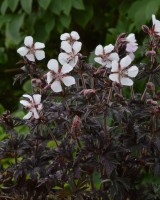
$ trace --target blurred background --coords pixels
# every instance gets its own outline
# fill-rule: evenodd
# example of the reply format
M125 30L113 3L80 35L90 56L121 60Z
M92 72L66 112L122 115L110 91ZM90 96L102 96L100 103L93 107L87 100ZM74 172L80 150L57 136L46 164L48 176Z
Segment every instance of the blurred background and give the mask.
M141 25L144 24L152 25L151 20L151 15L156 14L157 19L160 19L160 15L158 11L160 7L160 0L1 0L0 3L0 79L0 112L7 109L14 111L18 108L19 99L23 93L28 92L29 89L28 82L24 82L21 86L18 81L13 87L13 78L16 74L21 72L20 69L21 65L16 64L20 59L20 57L16 51L23 43L25 36L29 35L33 36L34 40L47 44L45 49L46 55L46 60L38 62L45 70L48 59L57 58L60 48L60 34L64 32L70 32L73 30L77 31L80 35L83 45L81 53L90 57L89 58L88 62L92 62L95 48L98 44L106 45L110 43L114 44L117 35L123 32L134 32L140 46L143 42L144 35L141 30ZM141 55L139 49L137 56Z

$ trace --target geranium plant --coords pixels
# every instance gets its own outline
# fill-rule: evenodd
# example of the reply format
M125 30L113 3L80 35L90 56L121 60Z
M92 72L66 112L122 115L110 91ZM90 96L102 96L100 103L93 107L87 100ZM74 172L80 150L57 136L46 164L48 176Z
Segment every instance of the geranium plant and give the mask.
M99 45L95 49L95 63L87 63L84 55L80 53L82 45L79 34L75 31L61 35L61 51L57 58L52 58L46 62L46 67L44 71L38 66L39 60L45 59L44 44L39 42L33 42L32 36L27 36L24 41L25 46L17 50L21 57L22 73L15 76L15 81L20 80L20 82L28 78L31 80L32 94L24 94L20 102L27 114L22 118L14 117L8 110L1 116L0 121L6 132L6 138L0 142L0 157L1 161L0 170L0 199L9 199L42 200L46 199L61 200L65 199L86 200L130 200L159 199L160 191L159 180L160 168L160 107L159 103L160 95L158 88L160 84L160 65L159 58L160 36L160 21L153 16L153 26L150 28L145 25L141 26L146 38L142 54L144 58L142 62L135 61L135 53L138 48L138 44L134 33L122 33L117 38L115 44ZM21 125L28 127L28 134L18 133L15 128ZM145 82L143 91L139 91L138 85ZM135 79L139 80L136 86L137 92L134 86Z

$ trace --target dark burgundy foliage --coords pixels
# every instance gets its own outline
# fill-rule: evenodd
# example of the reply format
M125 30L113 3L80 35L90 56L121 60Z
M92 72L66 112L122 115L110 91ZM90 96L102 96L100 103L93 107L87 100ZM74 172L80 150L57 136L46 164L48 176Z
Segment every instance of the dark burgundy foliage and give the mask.
M9 163L6 169L2 163L0 166L0 199L4 200L10 197L10 199L41 200L49 199L58 200L68 199L83 200L142 200L146 199L151 200L158 200L160 193L158 178L160 174L160 107L158 103L160 99L160 92L156 90L160 83L160 71L159 52L160 38L153 35L149 35L149 39L144 45L144 56L146 56L144 63L137 64L140 70L139 79L144 79L146 82L146 87L142 93L137 93L131 90L127 99L125 90L122 86L109 80L108 77L109 72L102 66L98 68L85 62L85 58L80 53L78 63L71 74L76 78L77 84L69 88L65 87L61 93L54 93L47 85L45 81L45 73L34 63L24 60L25 67L22 73L16 76L15 81L20 80L20 82L29 77L32 79L33 93L41 92L42 97L43 109L40 119L25 120L13 117L8 110L1 117L0 122L3 126L7 134L6 138L0 142L0 159L11 158L15 161ZM122 59L126 55L125 44L122 39L127 35L122 33L117 39L115 50ZM15 128L21 125L27 126L29 130L27 137L22 133L17 133ZM144 32L148 32L148 28L143 26ZM146 177L150 177L153 181L149 181ZM48 144L52 141L52 145Z

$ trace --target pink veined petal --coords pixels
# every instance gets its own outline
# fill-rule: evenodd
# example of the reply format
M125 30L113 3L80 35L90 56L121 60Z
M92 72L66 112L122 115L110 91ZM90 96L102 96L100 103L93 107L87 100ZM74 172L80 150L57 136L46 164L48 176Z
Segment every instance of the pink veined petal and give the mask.
M30 111L22 118L25 119L30 119L32 115L32 112Z
M70 86L74 84L75 84L75 78L71 76L66 76L62 78L62 82L66 85L64 86Z
M62 87L60 81L56 80L51 84L51 89L56 93L57 93L62 91Z
M58 59L61 65L62 65L69 62L70 55L69 55L66 53L60 53L58 57Z
M33 45L33 37L31 36L26 36L24 40L24 42L25 46L30 47Z
M36 105L39 104L40 104L41 100L41 95L39 94L34 94L33 97L34 101Z
M36 42L34 45L34 49L41 49L45 48L45 44L40 42Z
M31 105L28 101L24 100L21 100L20 103L24 106L30 108L31 106Z
M122 59L121 60L120 62L121 70L125 68L131 64L131 59L128 55L126 56Z
M74 41L73 47L72 47L74 51L74 54L77 54L81 49L82 43L77 41L75 43Z
M25 95L21 95L26 98L28 98L32 103L33 101L33 100L32 96L31 96L27 94L23 94Z
M119 61L119 55L116 53L111 53L108 57L109 60L114 61L114 60Z
M70 34L69 33L65 33L60 36L60 40L68 40L66 39L70 38Z
M96 57L94 58L95 62L96 62L104 66L105 64L102 58L100 57Z
M95 50L95 55L100 56L98 55L103 55L103 46L102 45L98 45Z
M66 41L62 41L61 44L61 49L62 49L67 53L72 53L72 48L70 44Z
M138 70L137 66L131 66L127 71L127 75L130 77L136 77L138 73L139 69Z
M73 67L70 65L66 63L62 66L61 71L64 75L65 74L73 70Z
M35 119L39 119L39 115L36 109L37 108L32 108L31 110L33 114Z
M35 53L35 57L36 55L37 60L41 60L45 58L45 52L42 50L36 50Z
M135 43L136 42L135 35L134 33L130 33L126 38L126 42L127 41L131 43Z
M26 55L27 59L33 62L35 62L35 58L33 54L30 53Z
M119 83L119 73L114 73L109 75L109 79L115 82Z
M25 47L21 47L17 50L17 54L18 52L21 56L25 56L29 51L29 49Z
M138 48L137 44L135 42L134 44L128 43L126 47L126 51L129 52L135 52Z
M47 75L47 83L50 84L53 80L53 74L50 72L48 72Z
M112 50L113 52L114 46L112 44L110 44L106 46L105 45L104 50L105 54L107 54L111 52Z
M155 24L156 19L155 15L152 15L152 22L154 26Z
M78 60L78 56L75 56L69 60L68 64L72 66L73 67L75 67L76 63L77 65Z
M71 33L71 37L75 40L79 40L80 38L79 34L75 31L72 31Z
M38 111L42 110L43 106L44 105L40 104L37 106L37 110L40 110Z
M133 85L133 81L129 78L125 77L121 77L120 82L122 85L128 86L132 86Z
M59 68L58 61L55 59L50 59L47 65L48 68L56 73L58 73Z
M112 65L111 73L112 72L119 72L119 63L115 60L114 60L111 65Z

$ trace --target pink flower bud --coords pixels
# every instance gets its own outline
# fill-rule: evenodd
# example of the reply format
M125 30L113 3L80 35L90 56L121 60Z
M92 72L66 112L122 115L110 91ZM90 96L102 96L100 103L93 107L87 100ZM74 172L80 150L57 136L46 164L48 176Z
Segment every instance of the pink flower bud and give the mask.
M143 32L150 34L150 30L148 26L144 25L142 25L142 28Z

